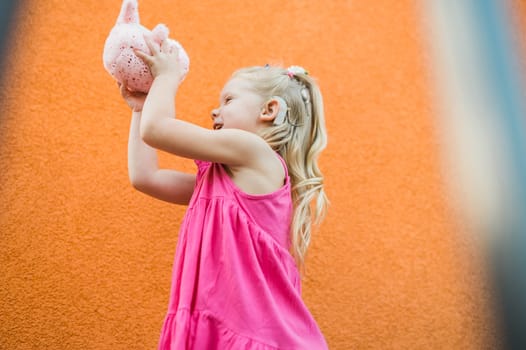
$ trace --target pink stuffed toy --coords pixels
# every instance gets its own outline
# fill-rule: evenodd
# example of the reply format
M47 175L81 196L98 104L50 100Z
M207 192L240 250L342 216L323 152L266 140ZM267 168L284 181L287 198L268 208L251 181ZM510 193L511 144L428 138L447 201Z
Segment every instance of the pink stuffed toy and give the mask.
M133 51L134 48L149 54L151 53L145 42L143 35L150 35L154 41L154 45L160 46L161 42L168 37L169 31L167 27L163 24L158 24L151 32L139 23L138 5L137 0L124 0L121 9L119 16L115 25L112 29L105 43L103 55L103 61L105 69L119 82L125 85L131 91L148 92L151 86L153 79L149 68ZM184 77L188 71L189 67L189 60L188 56L180 44L176 41L172 39L168 39L169 47L178 47L179 51L179 60L185 72Z

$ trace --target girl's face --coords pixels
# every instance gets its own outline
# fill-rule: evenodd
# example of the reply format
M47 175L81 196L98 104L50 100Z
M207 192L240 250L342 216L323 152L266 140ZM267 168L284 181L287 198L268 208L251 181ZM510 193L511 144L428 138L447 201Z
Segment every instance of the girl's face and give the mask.
M214 122L214 129L229 128L234 128L256 133L263 123L259 117L262 111L264 102L261 96L254 92L249 81L245 79L237 78L231 78L224 87L220 96L220 106L212 111L211 115Z

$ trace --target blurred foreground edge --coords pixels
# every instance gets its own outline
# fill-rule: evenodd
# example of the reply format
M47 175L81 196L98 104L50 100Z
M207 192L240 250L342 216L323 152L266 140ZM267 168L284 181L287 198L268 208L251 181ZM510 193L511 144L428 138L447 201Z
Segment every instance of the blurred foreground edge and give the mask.
M521 48L515 21L512 15L512 2L504 0L424 0L421 4L432 56L431 72L436 86L437 123L442 139L444 162L444 173L452 191L455 206L470 228L470 233L479 236L484 243L488 259L485 263L491 279L495 310L494 316L501 328L499 343L506 349L526 350L526 119L524 71L520 65Z
M6 62L6 58L10 44L10 40L15 19L17 18L17 13L18 9L22 7L23 0L0 0L0 84L4 84L3 77L5 76L4 71Z

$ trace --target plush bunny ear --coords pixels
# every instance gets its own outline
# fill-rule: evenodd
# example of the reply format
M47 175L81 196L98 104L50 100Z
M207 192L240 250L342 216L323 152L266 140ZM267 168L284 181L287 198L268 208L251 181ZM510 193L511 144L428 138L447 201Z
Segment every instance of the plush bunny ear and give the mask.
M166 25L162 24L158 24L152 31L152 35L154 40L160 44L163 40L167 39L169 34L169 30Z
M124 0L122 4L121 9L119 16L117 20L117 24L130 23L139 23L139 19L138 6L137 0Z

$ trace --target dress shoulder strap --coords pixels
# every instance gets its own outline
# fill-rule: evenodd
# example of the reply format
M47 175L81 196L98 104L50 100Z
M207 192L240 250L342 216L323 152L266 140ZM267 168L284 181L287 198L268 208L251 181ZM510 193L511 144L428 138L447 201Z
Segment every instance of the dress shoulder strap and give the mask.
M276 154L278 157L278 158L281 162L283 166L285 173L286 178L290 177L289 176L288 169L288 167L285 161L280 154L276 152Z

